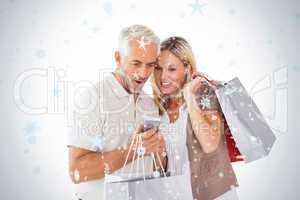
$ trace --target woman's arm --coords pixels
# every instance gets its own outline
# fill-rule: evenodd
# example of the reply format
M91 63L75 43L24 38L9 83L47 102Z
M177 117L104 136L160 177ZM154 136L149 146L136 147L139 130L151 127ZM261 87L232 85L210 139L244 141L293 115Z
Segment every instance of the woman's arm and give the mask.
M196 137L201 145L204 152L206 153L210 153L216 150L219 144L221 136L221 132L223 127L222 118L221 114L216 110L202 110L197 102L196 94L197 90L201 87L201 83L202 79L200 77L196 77L196 78L186 85L184 89L184 97L186 102L189 115L191 120L192 126L194 132Z

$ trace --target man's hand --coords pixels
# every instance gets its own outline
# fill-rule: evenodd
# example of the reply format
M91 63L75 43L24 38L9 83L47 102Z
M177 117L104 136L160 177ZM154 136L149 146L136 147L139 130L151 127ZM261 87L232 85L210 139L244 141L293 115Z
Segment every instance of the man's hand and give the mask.
M140 141L142 144L142 146L144 149L145 150L144 155L151 155L151 153L162 153L166 151L166 148L165 141L162 135L159 133L158 128L153 128L148 130L144 132L140 131L143 129L139 127L135 134L135 141L132 143L134 144L133 147L134 149L138 148L137 144L138 136L140 135L142 139L142 141Z
M162 153L166 151L166 147L164 138L163 137L159 132L157 128L153 128L148 131L144 132L143 141L143 147L144 147L146 151L146 155L150 155L152 153Z

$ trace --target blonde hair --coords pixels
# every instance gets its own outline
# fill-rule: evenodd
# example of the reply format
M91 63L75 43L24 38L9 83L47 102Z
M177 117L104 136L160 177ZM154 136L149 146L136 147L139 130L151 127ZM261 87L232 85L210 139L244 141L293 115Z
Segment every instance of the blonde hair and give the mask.
M170 37L166 39L160 44L160 50L161 52L167 50L169 51L178 58L180 59L184 66L188 68L188 72L187 76L191 76L193 73L197 71L196 66L195 56L194 55L191 47L189 43L184 38L180 37ZM163 100L162 96L158 87L156 84L155 79L153 73L151 79L152 84L154 100L158 107L159 107L159 112L161 116L165 111L166 113L165 105L166 107L165 102L162 102ZM190 80L187 77L183 86Z

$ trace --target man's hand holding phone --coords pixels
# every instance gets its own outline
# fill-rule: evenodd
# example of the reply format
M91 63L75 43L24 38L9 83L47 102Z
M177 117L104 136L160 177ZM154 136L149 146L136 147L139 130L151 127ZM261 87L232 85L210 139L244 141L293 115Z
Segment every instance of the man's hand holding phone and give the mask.
M158 128L152 128L147 131L142 133L143 135L143 146L145 149L145 155L151 155L151 153L161 153L165 152L166 148L165 141L162 135L159 133Z

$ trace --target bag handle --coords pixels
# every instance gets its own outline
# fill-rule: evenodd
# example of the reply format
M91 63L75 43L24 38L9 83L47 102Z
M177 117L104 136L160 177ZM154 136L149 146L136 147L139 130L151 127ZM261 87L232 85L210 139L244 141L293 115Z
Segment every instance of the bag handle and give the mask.
M135 173L136 172L140 171L139 170L140 159L142 161L142 165L143 175L144 180L146 179L145 166L145 161L144 157L145 153L145 150L143 146L143 134L140 134L134 133L134 135L130 145L128 153L126 156L126 158L121 171L123 174L126 165L127 165L130 153L133 151L133 159L131 163L130 170L130 175L132 175L134 171L134 165L136 161ZM163 173L164 177L167 177L166 173L161 160L158 152L155 153L156 154L153 153L150 155L153 161L155 172L154 170L153 174L156 179L159 174L160 176L158 169L159 169L158 166L161 168ZM137 155L137 160L136 158Z

